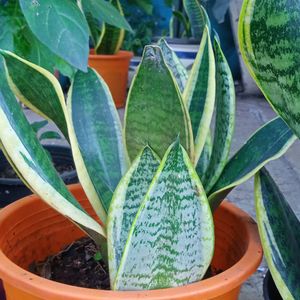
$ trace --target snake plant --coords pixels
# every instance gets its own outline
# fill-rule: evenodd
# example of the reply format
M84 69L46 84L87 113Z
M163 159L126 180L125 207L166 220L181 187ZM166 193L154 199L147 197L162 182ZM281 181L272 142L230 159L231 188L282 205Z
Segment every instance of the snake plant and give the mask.
M96 54L113 54L117 53L122 45L125 36L125 32L124 28L117 27L104 22L99 20L99 18L95 16L93 12L93 8L89 2L83 2L83 8L89 27L92 42L94 50ZM121 16L124 16L123 8L119 0L109 0L110 4L114 6L117 9Z
M209 29L205 26L197 58L189 75L164 39L157 44L145 47L141 63L129 90L123 128L109 90L103 79L90 67L87 72L77 71L73 79L66 102L59 84L54 76L46 70L8 51L0 50L2 58L0 77L0 146L22 180L44 201L73 222L91 237L99 247L103 258L109 265L111 288L115 290L141 290L165 288L184 285L200 280L210 265L214 249L214 229L212 213L232 189L248 179L269 161L282 155L294 141L295 137L287 125L280 118L276 118L258 129L230 160L229 155L235 120L235 96L233 79L217 38L212 44ZM102 221L102 225L90 217L68 190L59 177L16 101L16 97L38 113L55 122L70 143L80 182L93 208ZM214 110L216 114L214 132L210 127Z
M300 12L299 1L277 0L246 0L243 4L239 26L239 41L242 55L252 76L272 107L290 127L297 137L300 138L300 71L299 65L300 59L300 34L299 30L300 20ZM255 197L257 218L263 247L267 262L276 285L283 299L300 299L300 290L299 286L300 274L300 267L298 255L300 248L299 238L300 224L298 219L269 173L264 170L256 175L255 186Z

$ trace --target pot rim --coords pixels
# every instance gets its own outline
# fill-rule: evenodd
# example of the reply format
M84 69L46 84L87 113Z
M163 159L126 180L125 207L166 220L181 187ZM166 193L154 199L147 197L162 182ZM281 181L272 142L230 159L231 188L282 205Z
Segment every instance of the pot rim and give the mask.
M16 286L22 290L31 290L33 294L43 298L47 294L47 300L55 299L74 300L79 300L86 299L90 300L109 299L129 300L136 299L167 300L174 299L178 300L185 296L199 296L203 297L208 296L212 298L222 295L243 283L258 267L262 259L263 254L256 223L249 215L228 201L224 201L221 205L221 209L226 210L241 220L245 228L246 250L242 258L233 266L219 274L207 279L184 286L165 289L146 291L117 291L97 290L71 286L46 279L38 276L20 267L14 263L0 250L0 274L2 279L9 284ZM0 211L0 227L7 217L23 207L23 205L33 205L37 201L41 201L39 197L35 195L31 195L24 198L9 205ZM80 184L69 185L70 192L74 192L81 188Z
M90 50L89 59L100 60L118 60L122 59L126 60L129 59L129 60L134 56L133 52L129 51L123 50L118 51L116 54L93 54L93 49Z

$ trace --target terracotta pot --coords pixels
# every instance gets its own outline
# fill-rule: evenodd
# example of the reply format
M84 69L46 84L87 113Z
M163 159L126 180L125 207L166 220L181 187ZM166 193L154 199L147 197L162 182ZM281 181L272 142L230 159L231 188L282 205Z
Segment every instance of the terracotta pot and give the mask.
M117 108L124 107L127 93L128 72L129 68L130 61L133 56L133 53L128 51L120 51L116 54L112 55L100 55L94 54L93 50L91 50L88 62L89 66L93 68L103 77L105 81L108 85L111 92Z
M216 245L212 266L217 269L225 271L211 278L182 287L159 290L136 292L119 292L95 290L69 286L42 278L31 273L27 270L29 264L36 260L43 260L48 256L56 253L64 247L84 235L76 226L42 202L38 197L33 195L16 202L0 211L0 276L3 280L8 300L110 300L114 299L123 300L145 299L150 300L197 300L201 299L228 300L237 299L241 285L258 267L262 258L262 249L260 243L256 224L247 214L228 202L224 202L215 213ZM92 210L80 185L74 185L69 188L91 215Z

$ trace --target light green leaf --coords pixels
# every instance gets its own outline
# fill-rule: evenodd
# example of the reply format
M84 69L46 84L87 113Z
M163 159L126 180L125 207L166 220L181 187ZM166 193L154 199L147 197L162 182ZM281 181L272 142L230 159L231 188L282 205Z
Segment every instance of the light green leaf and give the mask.
M134 79L129 92L125 114L125 132L126 144L130 159L133 160L145 145L149 144L154 151L161 157L162 157L169 146L176 138L179 134L184 147L193 158L193 145L190 121L177 84L175 79L164 60L161 49L157 46L145 46L144 53L137 74Z
M270 161L278 158L283 155L294 142L296 139L292 132L286 124L281 118L277 117L260 128L250 137L246 143L229 161L225 167L219 179L213 187L209 195L209 201L213 210L219 206L219 205L233 188L249 179L259 170Z
M125 30L108 24L104 24L102 28L103 32L100 37L95 47L95 52L98 54L116 54L120 49L122 45L124 38L125 34ZM124 15L123 10L121 4L119 0L111 0L110 2L119 12L122 17Z
M256 212L259 231L266 259L273 278L280 293L283 299L291 300L300 298L300 288L299 284L300 272L299 254L300 252L300 222L268 172L263 168L255 177L255 196Z
M168 66L171 70L177 82L179 88L182 93L183 91L185 86L188 78L188 73L186 69L174 51L170 48L165 39L164 40L163 38L158 41L158 45L161 49L163 54L164 59Z
M183 94L184 101L189 111L195 143L195 165L197 164L204 146L209 130L214 108L216 83L215 82L215 62L214 55L207 26L205 28L202 38L199 50L191 71L189 75L188 81Z
M44 69L23 59L8 51L0 50L0 55L1 53L5 60L6 71L5 73L11 88L16 97L31 109L45 118L53 121L59 128L67 139L68 138L67 125L65 117L65 102L63 93L59 83L55 77L51 73Z
M28 25L31 30L39 40L53 52L65 60L73 66L83 71L86 71L89 51L89 31L87 21L76 3L72 1L67 1L45 0L41 1L23 0L19 0L20 4L22 10Z
M185 150L177 140L167 151L136 216L128 237L116 279L111 289L116 290L146 290L166 288L185 285L198 281L203 277L211 261L214 247L214 226L211 211L202 185Z
M268 101L272 107L286 122L300 139L300 137L300 72L299 64L300 58L300 33L299 29L300 19L299 1L279 0L248 0L243 3L239 24L239 42L242 55L245 62L252 76Z
M216 68L216 116L215 131L212 152L209 165L204 177L203 182L206 192L209 192L220 176L227 162L230 151L232 139L234 131L235 121L235 96L234 83L229 66L218 42L216 38L214 44L215 48Z
M132 32L132 30L130 26L126 20L118 11L112 4L107 1L103 0L81 0L82 2L82 6L85 11L89 11L94 17L96 19L100 21L102 21L113 26L114 26L125 29L131 32Z
M70 139L76 167L80 181L92 205L102 221L105 223L108 210L113 193L120 180L127 169L127 156L124 145L121 125L118 114L108 87L102 78L92 69L88 68L88 72L86 73L79 71L76 73L69 92L68 99L68 113L70 121Z
M59 176L46 152L38 141L34 132L23 113L21 108L11 91L7 83L3 66L1 63L0 68L0 141L2 150L25 184L45 202L60 213L68 218L77 225L91 237L101 247L105 246L105 232L103 228L86 213L77 201L68 190Z
M205 26L208 26L210 32L210 24L209 19L205 10L200 4L198 0L183 0L183 2L184 8L189 18L191 25L192 34L195 39L199 39L200 40L205 29Z
M123 177L114 193L114 195L109 209L107 227L109 262L109 271L111 286L114 283L119 266L130 229L151 182L159 165L159 158L153 152L149 146L146 146L134 161L125 176Z

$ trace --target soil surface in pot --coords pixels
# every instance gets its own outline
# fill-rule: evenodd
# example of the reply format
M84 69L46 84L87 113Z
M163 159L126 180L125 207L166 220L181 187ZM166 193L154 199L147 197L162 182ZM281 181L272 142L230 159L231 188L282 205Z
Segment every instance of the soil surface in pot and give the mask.
M110 286L108 269L103 260L100 259L100 254L94 242L89 238L84 238L79 240L78 240L68 246L60 252L52 256L49 256L44 262L35 262L30 265L29 270L37 275L51 280L70 285L81 287L99 289L110 289Z
M18 179L19 178L17 174L15 172L13 168L9 165L0 170L0 178ZM74 166L67 164L54 164L54 166L57 171L61 176L65 174L75 170Z
M39 276L48 279L62 283L80 287L110 290L109 274L108 269L103 260L98 260L99 253L96 244L89 238L82 238L69 245L59 253L48 257L44 262L34 262L29 266L29 270ZM211 266L208 270L203 279L205 279L217 275L223 271L216 269Z

